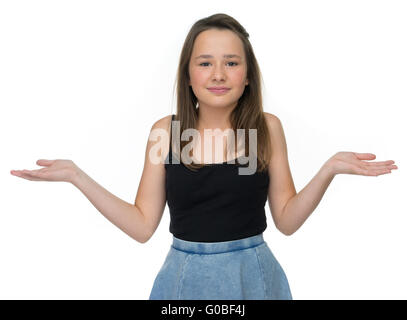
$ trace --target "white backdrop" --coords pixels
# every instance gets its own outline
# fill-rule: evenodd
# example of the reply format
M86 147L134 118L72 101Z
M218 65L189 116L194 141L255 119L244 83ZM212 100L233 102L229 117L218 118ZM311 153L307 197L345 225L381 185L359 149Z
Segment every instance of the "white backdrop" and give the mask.
M143 168L145 148L152 123L176 110L174 86L179 54L188 31L195 21L215 13L226 13L237 19L249 33L264 79L264 110L278 116L282 122L287 141L290 165L297 192L302 190L328 158L338 151L370 152L376 154L376 161L394 160L399 169L378 177L340 175L335 177L317 208L297 232L288 237L276 230L266 203L268 227L264 234L265 240L286 272L294 299L407 299L406 221L405 182L407 82L407 5L405 1L250 1L202 1L150 1L141 3L133 1L0 1L0 128L2 150L0 180L0 299L148 299L153 282L168 252L173 237L169 232L169 213L167 205L158 230L146 244L138 243L108 221L74 185L62 182L40 182L21 179L10 174L13 169L40 169L35 163L38 159L70 159L106 189L129 203L134 203Z

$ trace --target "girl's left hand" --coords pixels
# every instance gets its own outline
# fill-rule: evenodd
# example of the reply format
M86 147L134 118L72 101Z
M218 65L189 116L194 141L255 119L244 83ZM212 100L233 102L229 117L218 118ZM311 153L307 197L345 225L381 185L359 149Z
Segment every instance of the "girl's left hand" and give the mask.
M333 156L325 163L330 169L333 174L352 174L370 176L376 176L389 173L394 169L398 169L393 160L369 162L363 160L372 160L376 158L375 154L369 153L343 152L338 152Z

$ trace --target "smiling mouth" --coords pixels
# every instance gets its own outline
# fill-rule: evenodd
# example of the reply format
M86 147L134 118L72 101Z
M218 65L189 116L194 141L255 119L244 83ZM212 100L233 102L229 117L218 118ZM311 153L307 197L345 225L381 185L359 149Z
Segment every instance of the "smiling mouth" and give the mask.
M222 94L227 92L231 89L225 88L220 89L212 88L208 88L209 91L216 94Z

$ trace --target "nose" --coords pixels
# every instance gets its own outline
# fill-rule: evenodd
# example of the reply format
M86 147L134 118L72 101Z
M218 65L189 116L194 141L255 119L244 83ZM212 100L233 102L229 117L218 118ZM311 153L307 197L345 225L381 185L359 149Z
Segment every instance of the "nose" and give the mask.
M225 79L225 73L222 65L221 64L217 64L217 65L214 69L213 77L212 77L214 81L224 81Z

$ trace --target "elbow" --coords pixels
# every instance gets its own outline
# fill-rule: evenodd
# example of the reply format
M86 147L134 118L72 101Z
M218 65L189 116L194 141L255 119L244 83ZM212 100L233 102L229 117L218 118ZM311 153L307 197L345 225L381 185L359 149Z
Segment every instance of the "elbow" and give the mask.
M141 236L140 235L134 236L132 236L133 239L142 244L146 243L150 239L152 235L150 234L146 234Z
M137 242L138 242L142 244L146 243L149 239L150 238L144 237L146 238L136 238L138 239L134 238Z
M146 235L140 239L138 240L137 241L142 244L146 243L147 241L148 243L148 239L149 241L152 235L151 234L147 234L149 235Z
M295 233L296 230L292 229L293 228L288 228L281 225L278 225L277 228L280 232L286 236L290 236Z
M286 236L290 236L296 232L294 231L290 231L282 229L279 229L280 232Z
M147 242L149 240L146 238L134 238L137 242L143 244Z
M283 209L282 213L279 215L279 219L277 221L276 226L279 231L286 236L290 236L295 233L295 231L298 229L292 227L289 222L283 219L284 213L286 206Z

